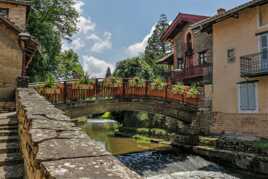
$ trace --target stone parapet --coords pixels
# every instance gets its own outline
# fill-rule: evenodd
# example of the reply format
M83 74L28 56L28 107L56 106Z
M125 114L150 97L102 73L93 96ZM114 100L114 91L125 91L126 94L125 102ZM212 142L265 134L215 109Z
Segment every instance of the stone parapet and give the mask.
M25 163L25 168L28 179L59 178L71 178L76 179L80 178L109 179L133 179L140 178L136 173L130 170L108 152L101 146L91 139L72 123L70 118L65 115L64 112L58 109L41 96L33 89L19 88L21 89L17 89L17 101L17 112L19 123L20 146Z

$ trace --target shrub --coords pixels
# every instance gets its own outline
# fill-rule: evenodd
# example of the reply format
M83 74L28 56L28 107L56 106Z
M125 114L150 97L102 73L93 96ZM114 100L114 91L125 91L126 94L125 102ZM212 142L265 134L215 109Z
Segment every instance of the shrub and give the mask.
M49 74L46 82L45 83L44 87L47 88L51 88L55 87L56 83L56 80L54 76L50 74Z
M84 73L80 79L79 83L82 84L92 84L95 82L91 79L90 78L90 77L88 73Z
M186 86L181 83L179 83L177 84L172 86L172 93L182 95L184 95L186 91Z
M121 87L123 83L123 82L122 78L116 77L110 77L104 80L104 86L107 87Z
M135 77L129 81L129 86L132 87L144 87L145 85L145 80L141 78L137 77Z
M193 85L193 87L192 85L187 93L187 97L192 98L193 98L197 97L200 93L197 86L195 85Z
M162 79L158 78L155 79L155 81L154 79L151 85L151 86L153 89L162 90L165 88L166 84Z

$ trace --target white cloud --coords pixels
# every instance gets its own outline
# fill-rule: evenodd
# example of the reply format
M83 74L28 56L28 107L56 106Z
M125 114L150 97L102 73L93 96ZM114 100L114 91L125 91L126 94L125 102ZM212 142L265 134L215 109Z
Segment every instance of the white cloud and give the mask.
M82 9L85 4L82 0L76 0L74 6L75 9L81 14L83 10L84 9Z
M80 32L84 34L86 34L90 31L94 31L96 27L96 24L89 18L83 17L85 16L81 16L80 15L78 24L79 32Z
M150 33L146 35L142 41L140 42L135 43L129 46L126 50L127 55L130 57L138 56L139 55L144 53L145 49L148 44L148 41L149 39L152 35L155 29L155 24L151 29Z
M99 59L93 56L83 56L83 63L82 63L84 70L88 72L92 77L104 77L107 69L109 66L113 72L114 68L114 65L107 62L105 60Z
M62 50L74 49L79 55L81 63L85 71L87 71L91 76L98 77L104 77L107 69L109 66L113 71L115 65L114 65L102 59L97 58L93 55L97 53L100 54L104 52L104 50L111 49L112 47L112 33L106 32L102 34L96 30L96 23L89 17L83 16L83 12L85 4L85 0L76 0L75 3L74 8L78 11L80 15L79 19L78 26L79 31L72 37L70 41L65 41L64 40ZM87 54L92 53L89 55Z
M105 32L103 36L101 37L100 37L95 34L91 34L91 35L87 37L88 40L93 41L93 46L91 47L91 51L94 52L99 53L103 51L104 50L113 48L112 47L112 34L109 32Z

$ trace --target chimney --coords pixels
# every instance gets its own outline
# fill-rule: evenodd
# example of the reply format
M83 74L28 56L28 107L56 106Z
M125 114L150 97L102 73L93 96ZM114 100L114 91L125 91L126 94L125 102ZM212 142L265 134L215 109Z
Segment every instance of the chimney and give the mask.
M221 8L217 10L218 15L224 15L226 12L226 10L222 8Z

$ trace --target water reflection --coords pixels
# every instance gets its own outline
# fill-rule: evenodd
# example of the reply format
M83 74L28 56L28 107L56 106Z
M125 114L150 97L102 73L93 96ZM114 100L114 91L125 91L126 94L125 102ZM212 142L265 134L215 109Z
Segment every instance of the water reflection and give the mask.
M102 145L110 152L114 155L122 155L132 153L147 151L152 150L166 150L172 148L168 145L162 144L149 143L145 143L141 141L138 141L134 139L126 137L115 137L114 134L118 125L115 121L107 120L89 120L88 122L83 128L88 134L91 138L95 139L100 145Z

